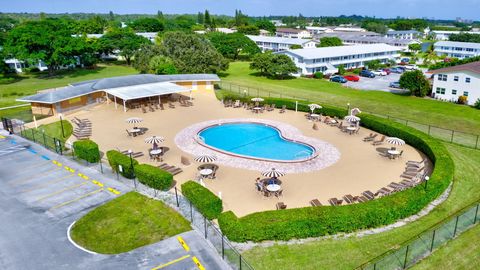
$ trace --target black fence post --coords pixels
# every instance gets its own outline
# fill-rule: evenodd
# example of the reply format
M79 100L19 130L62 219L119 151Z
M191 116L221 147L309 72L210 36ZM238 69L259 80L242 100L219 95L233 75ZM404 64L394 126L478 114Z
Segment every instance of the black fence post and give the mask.
M36 142L35 139L34 129L32 127L31 131L32 129L32 138L34 142Z
M407 118L405 125L408 126L408 124L409 120Z
M204 229L205 239L207 239L207 222L205 216L204 218Z
M193 225L193 211L192 204L189 200L190 206L190 211L191 221Z
M476 140L475 149L478 149L478 144L480 135L477 135Z
M453 143L453 140L455 131L453 130L452 129L451 139L451 143Z
M480 203L478 204L477 204L476 208L476 212L474 220L474 223L472 224L475 224L477 220L478 214Z
M223 260L225 255L224 242L224 236L225 235L221 234L222 242L222 258Z
M404 262L403 267L403 269L406 269L407 261L409 250L409 245L407 245L406 250Z
M242 257L240 253L239 255L239 269L241 270L242 268Z
M457 229L459 217L458 215L456 218L454 231L453 236L454 238L456 235Z
M428 135L430 135L431 129L431 125L428 125Z
M43 136L44 145L47 149L48 148L46 143L46 139L44 131L42 134Z
M436 234L436 230L433 230L432 242L431 243L430 252L433 252L434 244L435 236Z
M179 207L179 202L177 188L175 185L175 194L177 207Z

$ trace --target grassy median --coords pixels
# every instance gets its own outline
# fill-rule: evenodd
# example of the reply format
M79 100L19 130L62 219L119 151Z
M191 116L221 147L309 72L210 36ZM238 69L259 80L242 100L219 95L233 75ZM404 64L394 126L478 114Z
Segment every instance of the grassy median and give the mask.
M116 254L126 252L147 245L151 244L189 230L191 229L188 221L172 209L160 201L152 199L135 192L130 192L107 203L95 209L87 214L76 222L71 231L71 237L78 244L92 251L107 254Z

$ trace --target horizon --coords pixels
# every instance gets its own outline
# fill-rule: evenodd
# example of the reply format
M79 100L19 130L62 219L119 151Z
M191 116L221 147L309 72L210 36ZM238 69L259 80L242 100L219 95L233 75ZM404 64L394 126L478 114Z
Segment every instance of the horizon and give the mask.
M62 14L85 13L107 14L111 11L116 14L121 15L137 14L142 15L153 15L160 11L166 14L194 14L208 10L215 15L233 16L236 10L240 10L246 15L254 17L271 16L297 16L301 14L306 17L325 17L352 16L374 17L383 19L408 18L421 18L431 20L453 20L460 18L467 20L479 21L477 10L480 0L461 0L454 3L446 0L427 0L423 1L409 0L398 0L394 3L388 3L388 9L384 10L383 0L365 0L361 2L350 0L340 0L326 5L313 0L298 0L294 2L283 0L263 0L246 0L242 2L220 2L213 0L181 0L181 5L176 1L167 0L162 2L154 0L139 0L135 1L129 0L103 0L101 6L97 6L99 1L89 0L74 3L62 0L52 0L47 3L40 3L34 0L19 0L0 7L0 13L33 13ZM453 16L451 10L457 10Z

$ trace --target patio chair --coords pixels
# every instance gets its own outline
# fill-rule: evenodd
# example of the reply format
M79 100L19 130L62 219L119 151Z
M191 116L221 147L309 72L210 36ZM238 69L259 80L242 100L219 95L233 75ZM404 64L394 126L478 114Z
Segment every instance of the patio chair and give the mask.
M168 105L169 103L169 108L173 108L171 109L175 108L175 105L173 103L169 102Z
M286 111L286 105L282 105L282 107L279 112L280 113L285 113Z
M318 206L322 206L321 202L317 199L314 199L310 201L310 204L314 207Z
M380 139L380 140L373 141L372 144L373 145L379 145L383 144L384 140L385 140L385 136L383 134L381 138Z
M278 190L280 191L275 192L275 194L274 194L277 198L283 195L283 190Z
M279 210L286 209L287 207L287 205L282 202L278 202L276 205L276 209Z
M147 109L146 111L145 107L143 107L141 108L143 113L147 113Z
M234 108L238 108L241 107L240 102L240 100L236 100L233 106Z
M268 190L264 189L263 192L264 197L270 197L271 195L271 194Z
M268 111L273 111L275 108L276 104L271 104L268 109Z

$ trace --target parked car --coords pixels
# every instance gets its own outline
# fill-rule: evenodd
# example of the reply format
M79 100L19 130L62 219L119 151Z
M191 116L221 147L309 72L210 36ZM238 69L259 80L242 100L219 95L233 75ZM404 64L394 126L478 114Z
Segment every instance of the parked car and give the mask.
M359 74L359 76L363 77L374 78L375 78L375 74L372 71L368 70L362 70Z
M403 58L402 57L401 62L405 63L409 63L410 59L408 58Z
M386 76L387 74L385 71L381 70L374 70L376 71L371 71L377 76Z
M394 88L400 89L401 88L400 85L399 81L395 81L397 82L391 82L389 86L389 87Z
M406 65L405 68L407 70L416 70L419 68L415 65Z
M333 82L342 83L346 83L347 81L348 80L341 76L334 76L330 78L330 81Z
M349 81L358 82L360 80L359 76L353 75L345 75L344 78Z
M392 67L394 68L390 68L390 70L392 73L396 73L400 74L404 72L406 70L402 67Z
M387 74L388 75L392 74L391 73L391 72L390 68L384 68L383 71L385 71Z

